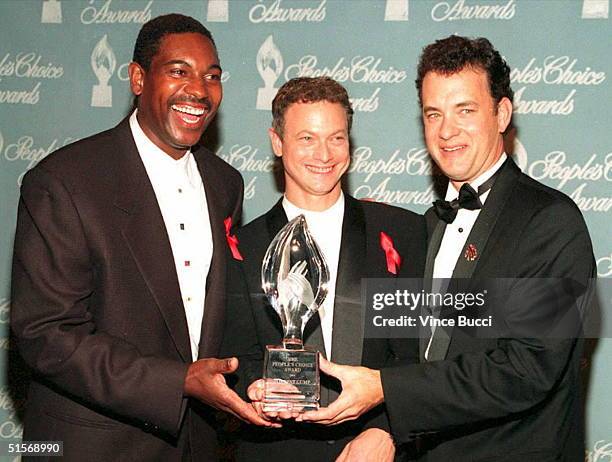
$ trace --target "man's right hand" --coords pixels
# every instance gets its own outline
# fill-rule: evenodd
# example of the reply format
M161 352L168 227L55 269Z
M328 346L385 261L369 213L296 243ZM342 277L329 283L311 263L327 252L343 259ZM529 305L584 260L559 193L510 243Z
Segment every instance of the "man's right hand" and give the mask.
M227 412L248 423L269 427L279 427L280 425L266 420L259 415L252 406L245 402L232 390L227 385L224 375L236 371L239 363L237 358L219 359L210 358L196 361L189 366L184 385L184 394L200 401L214 408Z
M265 383L264 379L259 379L250 384L247 390L248 397L251 401L252 406L260 417L267 420L277 421L288 419L294 419L300 414L297 411L293 412L289 410L285 410L273 412L263 410L263 404ZM294 385L285 384L291 389L295 389ZM276 384L277 389L282 385Z

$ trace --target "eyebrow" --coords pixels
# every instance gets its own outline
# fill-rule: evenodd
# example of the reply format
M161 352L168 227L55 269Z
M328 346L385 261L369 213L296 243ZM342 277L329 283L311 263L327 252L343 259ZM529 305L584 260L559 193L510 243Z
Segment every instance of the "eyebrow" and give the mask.
M178 64L192 67L190 63L184 60L178 59L173 59L175 60L170 60L164 63L163 62L163 66L169 66ZM222 67L218 64L211 64L213 65L209 66L209 70L213 70L216 69L222 72Z
M455 104L454 107L456 108L460 108L468 106L477 106L478 108L479 104L475 101L471 100L466 100L468 101L463 101ZM433 106L424 106L422 110L424 112L435 111L439 111L441 110Z

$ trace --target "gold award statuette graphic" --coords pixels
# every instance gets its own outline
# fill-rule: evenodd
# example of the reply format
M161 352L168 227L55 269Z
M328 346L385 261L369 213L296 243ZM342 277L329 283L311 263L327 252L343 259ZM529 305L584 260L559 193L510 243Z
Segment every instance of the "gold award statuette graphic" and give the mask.
M258 89L256 107L259 110L270 110L272 101L276 95L278 88L273 87L279 77L283 69L283 59L280 51L274 43L272 35L269 35L257 52L256 63L257 69L264 83L264 87Z
M308 229L304 215L299 215L282 228L268 247L262 265L262 288L270 303L280 318L283 329L282 344L277 346L267 345L265 351L263 376L264 380L264 412L276 412L282 410L302 412L319 408L320 384L318 353L315 349L304 345L303 338L304 328L326 298L329 285L329 270L321 251Z
M108 42L107 34L100 40L94 48L91 55L91 66L97 78L99 83L93 86L92 90L91 107L112 107L112 88L108 83L114 72L116 67L116 60L115 55Z
M408 21L409 17L409 0L386 0L385 10L385 14L384 21Z
M58 0L44 0L42 7L41 19L41 23L62 23L62 15L61 2Z
M208 2L206 18L207 22L228 22L229 18L229 9L228 0L209 0Z
M587 19L607 19L609 16L609 6L610 0L583 0L582 11L582 18Z

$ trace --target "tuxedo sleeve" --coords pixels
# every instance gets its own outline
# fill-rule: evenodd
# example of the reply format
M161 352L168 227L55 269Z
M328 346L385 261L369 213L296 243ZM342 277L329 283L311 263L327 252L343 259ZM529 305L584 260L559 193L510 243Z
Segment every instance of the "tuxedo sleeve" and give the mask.
M489 350L466 352L442 361L383 369L381 375L385 401L395 439L402 443L421 433L435 432L512 416L528 410L547 398L562 378L577 342L575 338L556 339L552 338L504 338L496 340L496 347ZM533 214L528 225L517 231L516 239L521 243L512 262L499 262L510 265L516 278L557 278L576 282L582 287L587 287L593 274L594 264L591 242L582 217L574 204L567 201L559 201ZM525 313L541 309L535 298L520 300L513 309Z
M25 175L19 207L13 259L11 324L21 355L35 373L65 392L99 409L116 414L155 430L161 430L172 435L178 434L184 400L183 387L188 365L171 359L145 356L126 338L119 338L98 330L89 305L91 298L100 296L96 291L96 272L78 211L73 202L73 195L57 177L39 166Z
M253 316L250 298L244 274L243 262L232 260L228 266L226 320L221 351L221 357L237 357L239 361L239 367L232 379L232 385L235 390L243 399L247 399L246 390L253 381L262 378L263 358L263 352L258 340L255 323Z

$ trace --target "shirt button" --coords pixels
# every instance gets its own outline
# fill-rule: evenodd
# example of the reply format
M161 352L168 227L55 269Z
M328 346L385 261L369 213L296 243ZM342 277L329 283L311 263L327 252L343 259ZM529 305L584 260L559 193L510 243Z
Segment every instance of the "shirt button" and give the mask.
M461 227L458 228L459 233L462 233L463 232L463 228Z

